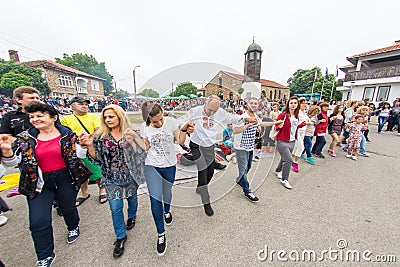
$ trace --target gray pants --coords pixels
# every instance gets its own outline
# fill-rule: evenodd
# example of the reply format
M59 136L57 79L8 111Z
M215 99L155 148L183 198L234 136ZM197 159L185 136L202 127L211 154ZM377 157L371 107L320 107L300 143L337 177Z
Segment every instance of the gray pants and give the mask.
M278 140L276 142L276 147L281 157L280 161L276 169L276 172L281 172L282 170L282 180L288 180L289 175L292 162L293 161L292 156L292 152L294 148L295 142L296 141L286 142Z

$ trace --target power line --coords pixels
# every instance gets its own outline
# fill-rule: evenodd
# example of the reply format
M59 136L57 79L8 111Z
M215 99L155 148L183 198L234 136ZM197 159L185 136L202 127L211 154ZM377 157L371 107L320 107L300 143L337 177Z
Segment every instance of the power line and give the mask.
M37 53L44 55L51 58L54 58L54 56L50 55L47 54L31 48L25 46L12 41L8 40L4 38L0 37L0 39L13 44L24 48Z

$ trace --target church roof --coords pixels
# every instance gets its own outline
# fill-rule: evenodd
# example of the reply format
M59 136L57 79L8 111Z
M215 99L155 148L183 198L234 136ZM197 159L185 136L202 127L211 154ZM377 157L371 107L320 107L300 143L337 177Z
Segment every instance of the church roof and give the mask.
M253 39L253 43L250 44L247 50L247 52L256 51L263 52L263 51L260 45L256 44Z
M262 85L269 87L273 87L283 89L288 89L290 88L286 86L278 83L277 82L265 79L260 79L261 86ZM229 76L237 80L243 81L244 79L244 75L238 74L233 73L225 71L221 71L223 72Z

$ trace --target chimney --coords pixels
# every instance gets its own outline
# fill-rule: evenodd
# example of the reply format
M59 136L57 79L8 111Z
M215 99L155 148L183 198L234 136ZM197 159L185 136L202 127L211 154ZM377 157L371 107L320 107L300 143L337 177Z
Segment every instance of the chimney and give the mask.
M10 50L8 51L9 53L10 61L13 61L18 63L20 62L18 54L18 51L14 50Z

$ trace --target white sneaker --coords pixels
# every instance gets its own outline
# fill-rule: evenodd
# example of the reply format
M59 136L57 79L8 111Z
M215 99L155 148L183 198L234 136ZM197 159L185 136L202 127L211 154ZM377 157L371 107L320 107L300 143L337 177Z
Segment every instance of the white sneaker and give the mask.
M281 183L284 187L288 189L292 189L292 187L288 181L289 180L282 180Z
M257 158L253 158L252 161L257 162L258 162L258 159Z
M2 226L6 224L8 220L8 218L1 214L0 215L0 226Z
M227 155L226 157L227 161L230 161L232 159L232 155Z
M357 160L357 156L353 156L355 155L351 156L352 160Z
M282 179L282 172L275 172L276 175L278 179Z
M346 154L346 158L351 158L353 156L350 154Z
M232 160L233 164L237 164L237 161L236 157L233 157Z
M371 155L367 153L362 154L360 153L361 156L365 157L369 157Z

